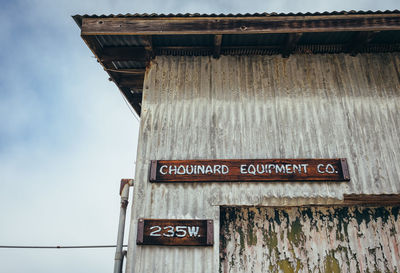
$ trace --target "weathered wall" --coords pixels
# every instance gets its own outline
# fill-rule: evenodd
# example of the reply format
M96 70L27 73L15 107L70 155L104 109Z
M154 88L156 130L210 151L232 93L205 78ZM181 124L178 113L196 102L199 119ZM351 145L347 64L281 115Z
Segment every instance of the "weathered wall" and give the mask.
M210 57L156 57L145 77L139 144L137 157L131 228L129 243L128 272L218 272L219 250L218 243L212 248L154 247L135 245L137 219L141 217L154 218L211 218L215 220L215 230L219 229L219 205L252 205L256 206L318 204L339 203L345 193L400 193L400 153L400 86L399 79L400 63L399 54L368 54L352 57L343 54L331 55L294 55L287 59L278 56L222 57L217 60ZM151 184L148 180L150 160L161 159L310 158L332 158L347 157L350 169L351 183L235 183ZM218 242L219 233L215 232L215 241Z
M393 207L338 207L322 208L318 207L268 208L225 208L221 210L221 272L227 273L274 272L335 272L400 272L400 236L399 238L400 224L399 206Z

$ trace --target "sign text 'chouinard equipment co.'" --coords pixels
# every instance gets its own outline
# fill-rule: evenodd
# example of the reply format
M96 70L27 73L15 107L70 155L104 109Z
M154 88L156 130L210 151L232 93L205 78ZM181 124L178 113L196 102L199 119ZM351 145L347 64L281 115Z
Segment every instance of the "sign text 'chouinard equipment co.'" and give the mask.
M350 177L346 159L255 159L250 160L246 159L242 160L235 159L233 160L157 160L151 161L150 172L150 182L203 182L224 181L228 182L287 181L349 181Z
M213 220L199 220L177 219L138 219L137 245L158 245L181 246L209 246L213 245Z

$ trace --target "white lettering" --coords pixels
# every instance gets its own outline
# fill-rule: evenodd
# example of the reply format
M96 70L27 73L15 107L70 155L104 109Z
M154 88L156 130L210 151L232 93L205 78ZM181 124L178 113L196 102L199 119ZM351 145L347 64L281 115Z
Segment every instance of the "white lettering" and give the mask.
M187 233L186 230L187 227L185 226L176 226L176 231L175 235L178 237L185 237Z
M324 171L321 171L320 168L324 166L323 164L319 164L317 167L317 171L320 173L324 173Z
M246 170L246 165L242 165L241 164L240 169L241 174L246 174L247 173Z
M292 168L291 170L292 166L291 164L286 164L285 168L286 166L286 173L289 174L293 173Z
M155 237L161 236L161 234L157 234L161 231L161 227L159 226L154 226L150 227L150 230L156 229L150 233L150 236L157 236Z
M307 173L307 170L308 164L301 164L301 165L304 169L304 173Z
M285 166L284 165L280 165L280 167L277 163L275 166L276 173L280 172L285 173Z
M264 165L260 164L257 164L257 171L259 174L263 174L265 172ZM262 170L259 169L260 165L262 168Z
M272 168L275 169L275 165L271 164L269 164L268 168L268 172L271 173L271 170Z
M334 167L330 164L327 164L326 168L326 172L331 174L332 173L336 172L335 171Z
M297 173L295 172L301 173L301 166L299 165L293 165L293 173Z
M160 173L163 175L167 174L166 170L164 173L163 168L167 169L168 167L165 165L164 165L160 167Z
M169 166L169 174L171 175L172 174L176 174L177 169L176 166Z
M206 174L211 173L213 173L212 167L209 165L207 165L206 170Z
M177 170L177 174L182 175L186 174L185 173L185 167L182 165L180 165Z
M229 169L228 166L224 165L222 165L222 174L226 174L229 173Z
M255 175L256 174L256 170L253 164L250 164L248 168L248 173L251 174Z
M201 174L205 174L205 166L203 165L199 165L198 168L198 173L199 175L201 170Z
M193 174L194 170L194 169L193 165L190 165L191 170L189 173L189 165L187 165L186 168L186 173L189 175Z
M166 233L161 234L166 237L173 237L175 233L174 231L174 227L172 226L168 226L164 227L164 231L165 230L168 232Z
M221 174L221 169L220 171L221 167L220 165L214 165L214 174L218 173Z
M187 229L188 227L188 232L190 237L196 237L198 236L199 228L198 226L194 226L190 227L188 225Z

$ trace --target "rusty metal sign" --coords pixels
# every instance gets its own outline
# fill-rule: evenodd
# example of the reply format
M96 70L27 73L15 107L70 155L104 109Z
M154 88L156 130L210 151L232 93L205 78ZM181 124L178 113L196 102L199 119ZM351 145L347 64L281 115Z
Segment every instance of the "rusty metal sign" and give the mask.
M180 246L212 246L214 241L213 236L213 220L199 220L177 219L138 219L137 245L157 245Z
M349 181L350 177L346 159L257 159L251 160L247 159L241 160L234 160L157 160L151 161L150 172L150 182L212 182L216 181L223 182L234 182L293 181Z

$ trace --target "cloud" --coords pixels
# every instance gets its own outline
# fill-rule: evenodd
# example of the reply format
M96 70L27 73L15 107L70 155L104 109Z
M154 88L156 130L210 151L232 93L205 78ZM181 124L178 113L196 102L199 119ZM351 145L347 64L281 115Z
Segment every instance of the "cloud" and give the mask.
M34 1L4 1L0 15L2 50L0 54L0 214L2 221L0 228L0 244L115 244L119 211L118 187L120 178L133 176L138 129L138 124L115 86L107 80L107 75L96 61L80 37L79 29L70 16L74 14L146 13L183 13L187 12L212 13L276 12L357 9L395 9L398 1L227 1L122 1L68 1L38 0ZM11 250L0 249L0 262L2 271L10 273L21 272L111 272L114 250Z

